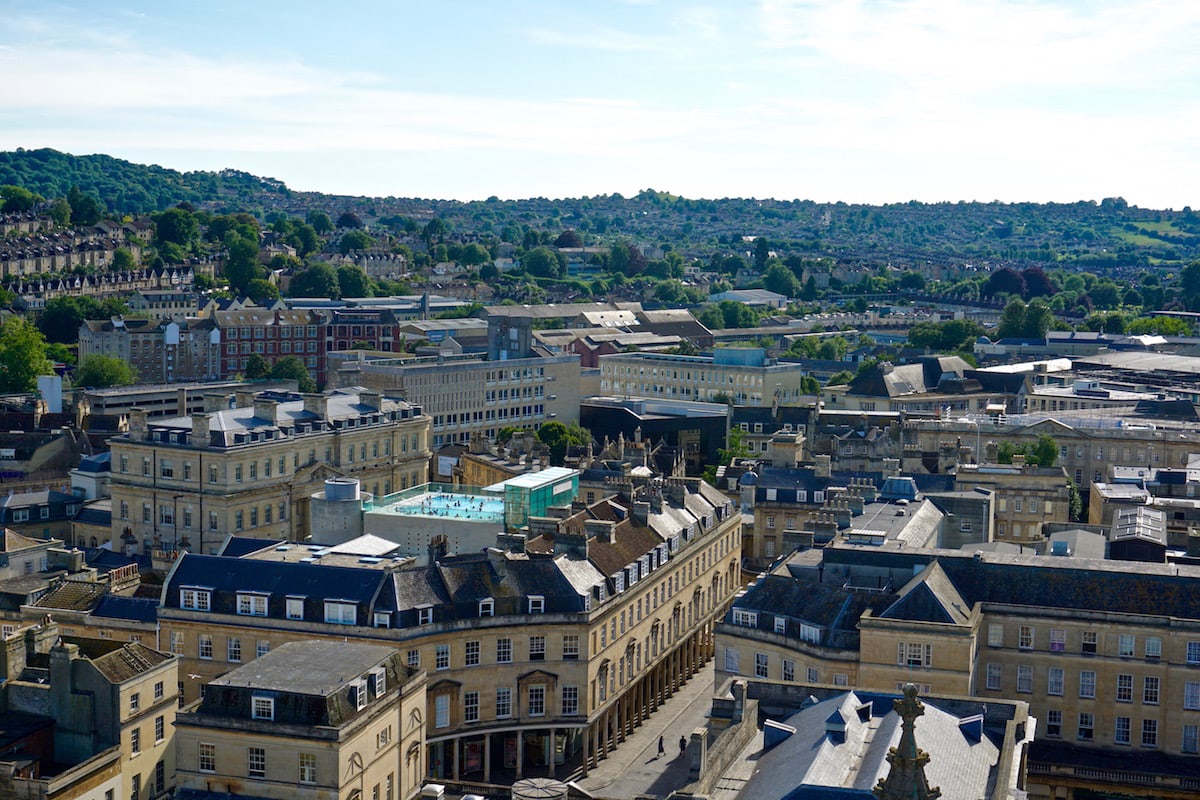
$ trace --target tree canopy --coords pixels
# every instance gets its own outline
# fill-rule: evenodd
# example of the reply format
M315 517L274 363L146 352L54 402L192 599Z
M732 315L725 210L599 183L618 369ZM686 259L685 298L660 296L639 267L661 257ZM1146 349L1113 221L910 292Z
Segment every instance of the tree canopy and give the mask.
M591 433L575 422L568 425L558 421L550 421L542 424L537 431L537 438L549 447L551 464L557 466L563 466L568 446L584 446L590 442L592 438Z
M38 376L51 374L52 366L46 355L46 341L38 329L22 317L10 316L0 323L0 393L20 393L35 390Z
M130 364L118 358L97 354L93 354L85 357L73 374L73 385L94 388L103 388L133 384L137 382L138 374Z
M314 392L318 389L315 381L311 376L303 361L298 356L288 356L278 360L271 369L270 377L277 380L297 380L300 392Z

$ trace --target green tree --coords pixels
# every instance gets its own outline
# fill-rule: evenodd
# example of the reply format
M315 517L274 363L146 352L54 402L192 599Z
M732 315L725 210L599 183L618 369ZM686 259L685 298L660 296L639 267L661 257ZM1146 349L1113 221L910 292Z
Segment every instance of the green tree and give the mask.
M371 280L364 270L356 266L348 265L341 265L336 272L336 278L339 289L339 296L345 298L359 298L372 296L372 289Z
M708 465L702 473L702 478L711 485L716 485L716 473L718 465L727 466L736 458L749 458L752 454L744 442L745 432L738 428L731 428L726 439L726 446L718 449L717 464Z
M1044 339L1054 320L1053 312L1043 299L1038 298L1027 305L1019 300L1013 300L1003 309L997 332L1000 338Z
M67 227L70 223L72 210L68 202L63 198L57 198L51 204L49 211L51 217L57 226L62 227Z
M136 263L131 251L123 246L115 249L113 256L111 265L113 270L120 271L128 271L135 268Z
M491 263L491 255L487 249L478 243L470 243L462 248L458 257L458 261L461 265L469 267L486 265Z
M48 343L45 352L48 359L53 363L58 364L73 365L76 361L76 355L72 348L66 344L62 343Z
M789 298L796 296L799 292L800 286L799 282L792 271L778 261L768 267L763 279L763 286L766 290L771 291Z
M228 253L224 268L224 274L229 283L231 289L237 296L248 296L251 282L264 277L264 271L258 260L258 242L238 236L233 236L228 245Z
M333 269L329 264L322 262L316 262L297 272L293 275L289 288L289 294L293 297L307 297L338 298L340 294L340 288L337 276Z
M354 251L360 251L368 249L374 243L374 239L362 230L354 229L348 231L341 236L338 243L338 252L344 255Z
M549 447L551 464L555 466L562 466L565 460L566 453L569 446L586 446L591 440L591 433L574 422L568 425L558 421L551 421L542 424L537 431L537 438Z
M50 374L52 366L46 355L46 342L40 331L25 319L14 315L0 323L0 393L19 393L31 391L36 388L37 376Z
M298 356L287 356L277 361L271 370L270 377L277 380L297 380L300 392L315 392L317 388L316 384L304 363Z
M268 378L271 373L271 366L261 354L253 353L247 358L247 365L244 371L244 377L248 380L258 380Z
M335 228L332 220L328 213L322 210L310 210L307 214L306 221L319 235L323 236L333 232Z
M279 299L280 293L277 287L265 278L253 278L246 287L245 295L251 299L256 303L261 305L267 302Z
M80 298L65 296L49 299L37 321L37 327L49 342L71 343L78 341L80 328L87 317L86 301L95 302L93 298Z
M160 245L164 243L171 243L189 250L195 242L199 240L199 225L194 215L183 208L173 207L151 217L155 224L155 243Z
M754 247L754 258L756 269L762 272L766 267L770 254L770 247L769 243L765 237L760 236L755 238Z
M20 213L32 210L41 199L38 195L22 187L13 185L2 185L0 189L0 210L4 213Z
M105 210L104 206L97 198L90 194L82 192L78 186L72 186L67 195L66 200L71 210L71 223L77 225L93 225L99 221Z
M73 385L95 388L129 385L136 383L138 376L136 370L128 363L118 358L97 354L93 354L84 358L73 374Z
M531 276L545 278L554 278L560 275L560 264L556 253L548 247L540 246L525 253L521 259L521 263L526 272Z
M337 227L345 229L355 229L364 227L364 223L358 215L351 211L346 211L341 214L337 221Z
M259 240L260 227L257 219L246 213L219 215L209 220L204 237L206 241L217 243L227 243L232 234L255 242Z

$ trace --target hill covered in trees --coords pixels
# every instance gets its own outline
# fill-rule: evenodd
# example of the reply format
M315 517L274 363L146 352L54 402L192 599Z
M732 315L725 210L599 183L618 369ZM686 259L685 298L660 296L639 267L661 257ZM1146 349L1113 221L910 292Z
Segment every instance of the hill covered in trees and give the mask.
M73 188L98 199L110 213L131 214L159 211L182 202L217 213L246 211L262 218L280 213L303 218L310 211L357 215L369 225L414 233L436 219L440 234L522 244L531 231L575 231L581 245L626 240L700 257L753 250L746 237L764 238L773 250L876 263L911 264L917 261L972 260L983 266L1054 266L1103 272L1152 268L1178 269L1200 256L1200 216L1188 208L1180 210L1144 209L1129 205L1121 198L1053 204L981 202L935 203L906 202L879 206L775 199L691 199L648 189L629 199L618 194L566 199L459 201L393 197L369 198L290 191L283 182L236 171L183 173L99 155L76 156L47 149L0 152L0 185L18 185L47 198L64 197Z

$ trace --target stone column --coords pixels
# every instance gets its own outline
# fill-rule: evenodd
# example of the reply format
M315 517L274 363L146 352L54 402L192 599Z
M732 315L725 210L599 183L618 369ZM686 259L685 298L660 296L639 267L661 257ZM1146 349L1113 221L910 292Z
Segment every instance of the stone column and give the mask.
M460 752L462 740L457 738L450 740L452 748L452 778L455 782L459 780L459 768Z
M516 735L517 736L516 771L516 778L519 779L523 777L524 745L524 735L523 731L518 731Z
M549 755L548 762L550 778L555 778L557 765L556 761L557 751L557 732L556 728L551 728L549 732Z
M583 730L582 753L582 777L586 778L588 774L591 755L589 751L591 746L591 735L592 725L590 722Z
M491 733L486 733L484 737L484 746L483 760L484 780L487 783L491 783L490 761L491 743Z

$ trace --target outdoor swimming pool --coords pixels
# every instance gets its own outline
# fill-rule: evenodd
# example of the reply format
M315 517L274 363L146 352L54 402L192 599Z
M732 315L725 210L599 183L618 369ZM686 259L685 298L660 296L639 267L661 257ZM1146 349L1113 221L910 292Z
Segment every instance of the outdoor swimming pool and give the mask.
M406 515L447 518L465 520L488 521L503 519L504 513L504 498L480 495L439 492L427 492L397 502L386 509L390 513Z

